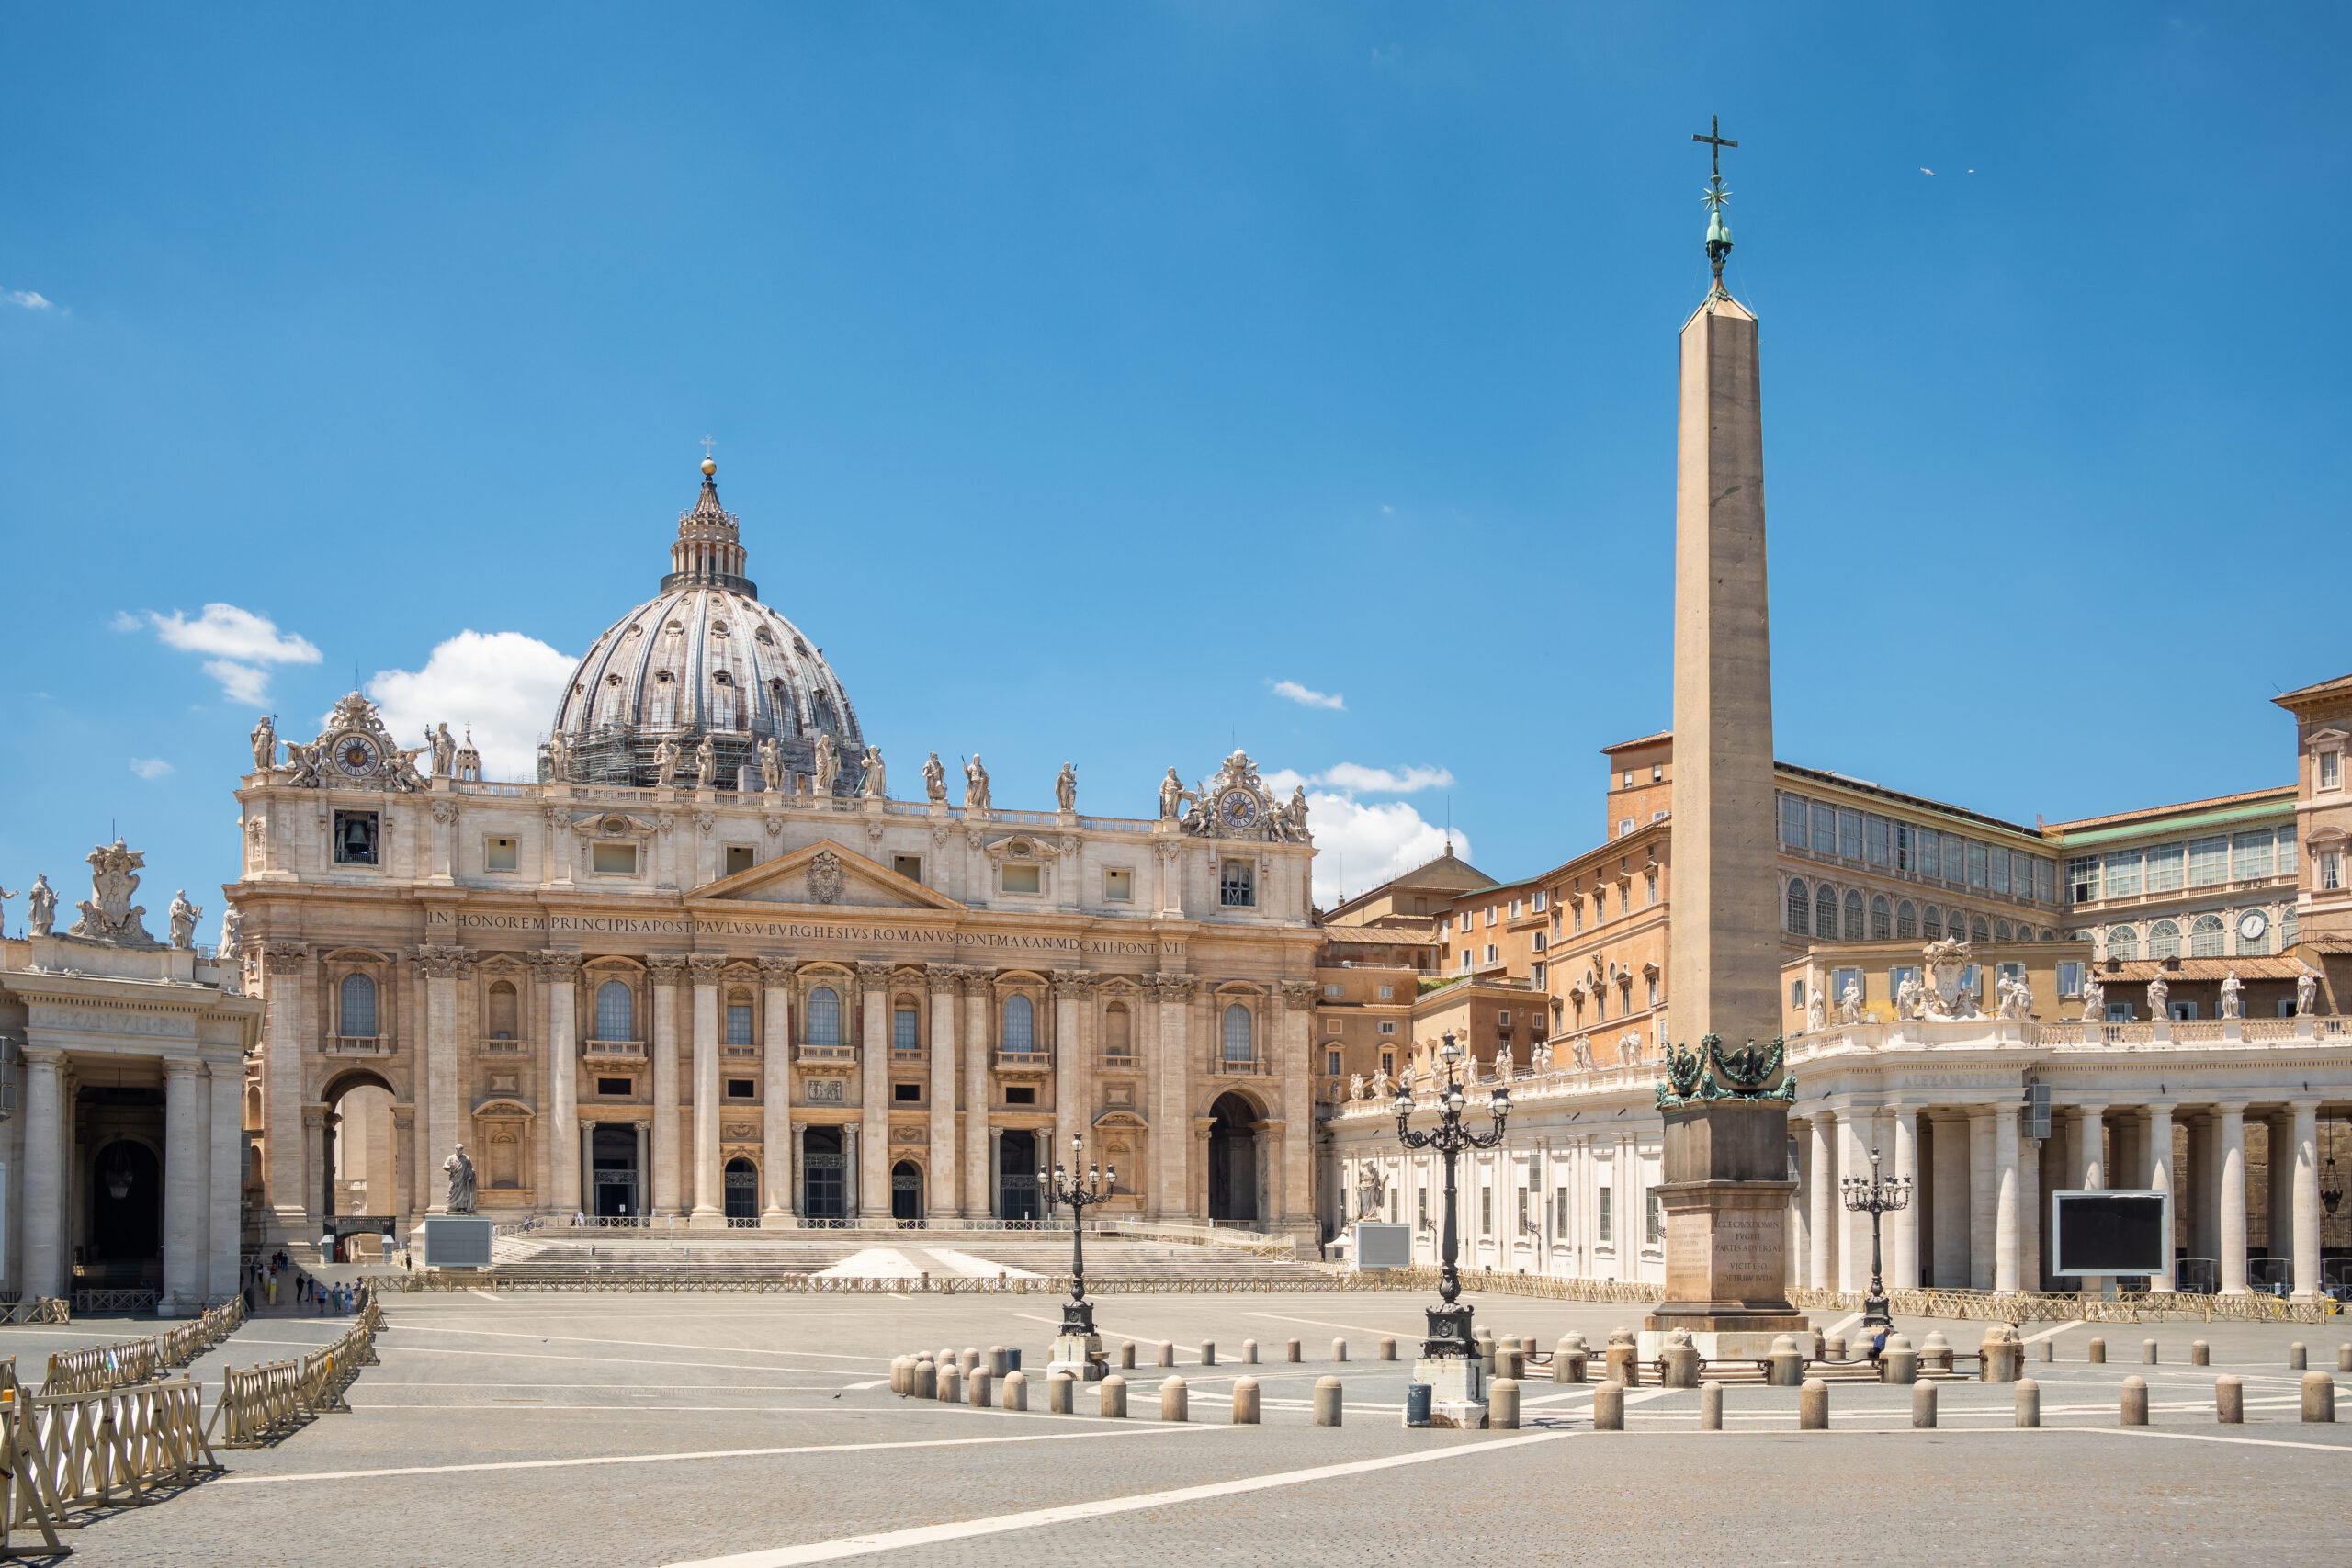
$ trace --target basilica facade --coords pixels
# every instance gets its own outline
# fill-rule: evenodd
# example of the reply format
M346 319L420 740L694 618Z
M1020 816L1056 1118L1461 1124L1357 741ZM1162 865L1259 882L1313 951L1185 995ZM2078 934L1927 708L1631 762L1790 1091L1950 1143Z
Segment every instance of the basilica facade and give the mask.
M493 782L444 728L403 749L363 696L346 697L315 742L280 745L265 723L241 788L243 874L229 889L248 987L264 1000L258 1118L264 1201L287 1235L405 1231L447 1201L442 1168L463 1145L484 1214L764 1226L1041 1218L1039 1168L1070 1161L1072 1136L1117 1174L1110 1212L1162 1220L1213 1219L1312 1235L1310 1033L1317 950L1304 800L1273 798L1243 752L1191 788L1170 771L1153 819L1082 816L1066 767L1050 810L1000 809L979 756L954 784L933 754L916 799L901 799L822 651L759 597L708 464L657 592L594 641L554 713L536 780Z

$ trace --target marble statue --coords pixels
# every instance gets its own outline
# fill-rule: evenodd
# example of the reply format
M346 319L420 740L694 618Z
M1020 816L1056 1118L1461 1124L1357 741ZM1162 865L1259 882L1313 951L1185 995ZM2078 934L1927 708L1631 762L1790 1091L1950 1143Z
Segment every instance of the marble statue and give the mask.
M255 771L266 774L276 768L277 744L273 719L266 715L261 716L251 733L250 739Z
M451 1214L472 1214L476 1210L476 1174L474 1166L461 1143L455 1145L452 1155L444 1161L442 1168L449 1179L446 1212Z
M49 936L52 932L58 899L55 892L46 882L45 874L38 874L28 895L28 932L36 936Z
M710 790L717 788L718 767L716 752L715 739L707 732L700 739L695 750L696 784L699 789Z
M550 736L548 745L549 781L556 784L569 783L569 747L560 730Z
M289 785L301 786L315 784L318 780L318 767L323 750L323 742L305 743L289 740L285 743L287 754L286 773L288 776L285 782Z
M1394 1087L1390 1074L1384 1068L1374 1074L1370 1083L1369 1097L1377 1100L1385 1100L1393 1098Z
M1306 841L1308 836L1307 828L1308 805L1302 785L1295 785L1292 798L1279 808L1280 824L1286 838L1294 841Z
M1909 1021L1919 1017L1921 1002L1920 993L1922 988L1917 975L1906 970L1896 993L1895 1001L1896 1018L1902 1021Z
M1997 1013L2003 1019L2019 1021L2030 1019L2033 999L2030 985L2023 974L2013 978L2003 976L1996 986Z
M421 791L427 787L424 777L417 772L415 759L426 751L426 747L408 749L395 749L390 754L392 781L396 788L407 792Z
M2226 1020L2243 1018L2243 984L2233 968L2227 973L2220 989L2220 1016Z
M177 949L189 950L193 948L195 930L201 914L201 908L187 901L184 888L176 891L167 915L171 946Z
M1548 1040L1536 1043L1531 1049L1531 1061L1532 1072L1541 1075L1551 1073L1553 1066L1553 1046Z
M1498 1081L1507 1083L1510 1081L1514 1069L1514 1057L1510 1043L1507 1039L1500 1045L1494 1058L1494 1074Z
M1630 1032L1622 1036L1618 1043L1618 1057L1621 1066L1631 1066L1639 1062L1641 1052L1641 1039L1638 1033Z
M1363 1075L1359 1072L1351 1075L1349 1082L1349 1098L1351 1101L1364 1100L1366 1091L1366 1082Z
M830 730L820 733L815 748L815 794L821 797L834 795L841 773L841 761L838 741Z
M886 765L878 745L869 743L865 750L863 794L866 798L877 800L886 799L887 779Z
M2169 1016L2167 1001L2169 987L2160 973L2147 984L2147 1000L2151 1020L2166 1020Z
M2086 1021L2098 1022L2105 1021L2104 985L2094 976L2086 976L2083 984L2083 1017Z
M76 905L82 916L69 934L89 940L144 946L157 945L143 926L144 908L130 903L141 881L135 873L143 866L143 854L130 851L119 837L111 846L98 846L85 858L92 869L93 897Z
M220 933L217 952L219 962L225 966L240 964L242 956L242 913L234 904L226 907L221 920Z
M1159 788L1159 819L1163 821L1177 821L1180 818L1186 801L1197 798L1193 793L1185 789L1175 768L1170 767Z
M433 777L453 776L457 745L447 724L444 720L426 735L431 756L430 769Z
M1574 1066L1578 1068L1588 1070L1595 1069L1596 1065L1591 1054L1589 1038L1579 1036L1571 1043L1571 1050Z
M1858 977L1849 977L1839 998L1839 1023L1847 1026L1859 1025L1865 1021L1862 988Z
M1076 786L1074 765L1066 761L1056 779L1054 787L1059 811L1066 814L1075 814Z
M677 780L677 771L681 756L680 749L673 740L665 738L657 746L654 757L656 772L656 787L675 788Z
M932 803L944 804L947 799L944 779L945 770L935 750L931 752L922 771L924 781L926 799Z
M966 768L967 786L965 796L965 807L967 812L988 813L991 808L989 778L979 755L976 752Z
M1815 984L1807 987L1806 1028L1808 1032L1823 1032L1827 1026L1826 1001L1822 986Z
M2297 977L2295 991L2295 1016L2300 1017L2312 1017L2314 1009L2316 993L2316 981L2314 976L2307 971Z

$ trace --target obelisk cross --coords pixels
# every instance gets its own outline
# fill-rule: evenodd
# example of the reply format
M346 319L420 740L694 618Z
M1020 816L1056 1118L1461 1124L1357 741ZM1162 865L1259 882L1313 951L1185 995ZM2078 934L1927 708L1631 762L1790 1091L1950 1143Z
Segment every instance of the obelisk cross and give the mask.
M1720 137L1720 117L1711 116L1711 132L1692 136L1694 141L1711 145L1711 183L1702 197L1711 213L1705 245L1713 273L1713 286L1710 297L1725 294L1722 282L1723 265L1733 245L1730 228L1722 219L1722 209L1732 194L1723 186L1720 175L1720 152L1724 147L1738 147L1738 141Z

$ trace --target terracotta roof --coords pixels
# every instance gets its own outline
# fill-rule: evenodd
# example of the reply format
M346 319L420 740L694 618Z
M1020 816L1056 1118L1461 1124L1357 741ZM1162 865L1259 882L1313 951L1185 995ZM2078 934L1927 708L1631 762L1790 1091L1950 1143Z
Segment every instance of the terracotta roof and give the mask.
M2352 674L2347 674L2285 693L2275 698L2273 702L2284 707L2301 699L2307 699L2336 693L2352 692Z
M1670 728L1600 749L1601 754L1606 755L1641 746L1670 739L1673 732Z
M2307 972L2307 967L2294 958L2283 956L2251 956L2235 958L2181 958L2177 968L2165 968L2168 961L2149 959L2102 963L2095 966L2097 977L2104 983L2145 983L2161 974L2169 981L2222 981L2234 969L2241 980L2275 979L2293 980Z

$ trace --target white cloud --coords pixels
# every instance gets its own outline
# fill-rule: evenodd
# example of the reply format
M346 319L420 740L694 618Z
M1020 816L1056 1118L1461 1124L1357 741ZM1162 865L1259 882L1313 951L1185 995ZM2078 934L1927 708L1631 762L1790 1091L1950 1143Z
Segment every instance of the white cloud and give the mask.
M483 634L468 629L435 647L422 671L379 671L368 683L368 693L379 705L384 723L402 747L419 743L430 725L447 721L460 738L469 728L489 780L536 780L538 739L547 732L577 660L538 640L514 631Z
M1400 800L1369 806L1354 798L1359 793L1396 794L1453 785L1453 774L1442 767L1373 768L1344 761L1313 776L1284 769L1263 773L1263 783L1278 797L1287 796L1295 786L1308 789L1309 824L1317 852L1314 870L1316 900L1326 908L1438 857L1445 852L1446 830L1427 821L1411 804ZM1468 840L1458 829L1451 835L1455 855L1469 859Z
M1275 694L1301 705L1344 711L1344 700L1342 694L1319 693L1292 681L1284 680L1273 682L1272 688Z
M295 633L281 633L269 618L225 603L209 603L193 620L178 610L166 615L149 613L146 618L165 646L183 651L217 655L203 665L204 671L220 682L226 696L232 702L254 705L267 701L268 665L282 663L318 663L322 656L317 647ZM113 624L117 630L130 629L128 614L119 614Z
M146 623L139 616L127 611L118 611L109 623L111 629L119 633L134 633L142 630Z
M36 292L0 290L0 301L30 310L44 311L59 309L55 303Z
M1312 782L1355 793L1406 794L1427 790L1451 788L1454 781L1449 770L1440 767L1409 766L1396 771L1342 762L1316 776Z
M151 781L169 775L175 771L173 765L167 761L157 758L131 758L129 763L130 770L140 778Z

